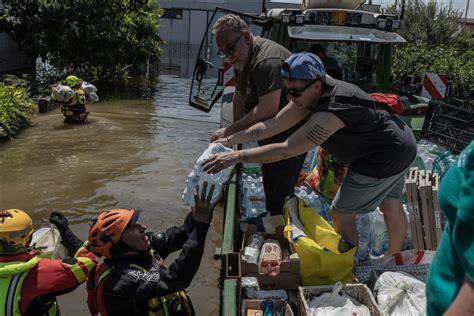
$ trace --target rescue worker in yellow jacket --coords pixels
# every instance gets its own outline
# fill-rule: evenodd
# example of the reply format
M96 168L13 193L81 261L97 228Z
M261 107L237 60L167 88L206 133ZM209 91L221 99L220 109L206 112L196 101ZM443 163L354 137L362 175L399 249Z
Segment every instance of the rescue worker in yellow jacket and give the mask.
M65 123L79 123L86 122L89 114L86 110L85 103L86 105L86 94L81 87L83 81L78 77L73 75L69 75L65 80L67 86L71 88L74 93L72 97L67 101L63 101L61 109L65 118Z
M54 259L40 258L37 251L30 249L30 243L33 232L33 222L30 216L23 211L16 209L0 210L0 305L1 310L0 315L17 316L42 315L55 316L60 314L55 297L72 291L86 280L88 273L96 265L96 257L88 250L82 247L83 242L70 230L66 217L60 213L51 213L50 222L56 225L61 235L61 242L66 248L71 258L63 259Z
M110 316L119 315L142 316L174 316L178 315L187 316L195 315L190 299L184 291L189 285L198 270L203 253L207 232L212 219L214 205L210 202L215 186L212 185L207 195L207 182L204 182L201 194L197 187L194 197L195 205L181 226L173 226L161 232L146 232L146 227L138 222L140 211L123 209L113 209L102 213L95 219L89 231L89 247L94 253L105 257L104 262L90 273L88 283L88 305L92 315ZM181 248L181 252L168 268L163 263L163 259Z

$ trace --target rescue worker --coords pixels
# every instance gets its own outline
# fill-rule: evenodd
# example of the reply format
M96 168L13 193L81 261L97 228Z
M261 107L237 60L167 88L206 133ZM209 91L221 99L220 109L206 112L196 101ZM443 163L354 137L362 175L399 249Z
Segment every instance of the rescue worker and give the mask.
M51 213L50 222L56 225L61 235L61 243L66 247L71 258L63 259L53 259L39 258L37 251L30 249L30 243L33 232L33 222L31 218L26 212L16 209L0 211L0 288L2 307L1 315L21 315L25 316L32 315L60 315L57 302L56 296L71 292L85 280L89 272L96 264L96 258L90 251L82 247L83 243L70 229L66 217L60 213Z
M123 209L114 209L101 213L93 222L89 231L89 247L95 254L105 257L105 261L90 273L88 283L88 303L91 314L99 313L103 316L124 315L195 315L190 299L184 290L189 286L199 267L204 249L207 232L212 219L214 206L210 202L215 187L213 184L207 194L207 182L204 182L201 194L198 186L194 195L195 205L185 219L183 225L171 227L162 232L146 232L146 227L138 222L140 211ZM180 254L168 268L163 263L162 259L166 258L169 254L182 248Z
M73 90L74 94L71 99L65 102L61 102L61 109L65 117L64 122L67 123L81 123L86 122L89 114L86 110L85 103L86 105L86 95L84 91L81 87L83 81L78 77L73 75L69 75L65 80L67 86Z

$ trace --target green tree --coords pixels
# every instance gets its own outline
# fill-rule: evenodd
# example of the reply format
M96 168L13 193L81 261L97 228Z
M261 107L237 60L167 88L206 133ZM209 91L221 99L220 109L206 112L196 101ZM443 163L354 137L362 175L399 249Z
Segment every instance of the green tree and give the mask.
M448 74L452 85L452 96L462 99L466 99L471 91L474 90L474 46L472 34L463 26L462 13L449 7L440 6L436 1L425 2L420 0L411 0L406 3L404 15L399 33L407 40L408 44L396 48L393 67L393 74L396 81L408 75L413 75L420 80L424 72L444 73ZM390 7L387 12L399 14L394 7Z
M159 44L160 40L157 32L159 25L158 18L163 12L153 0L47 0L26 1L18 0L11 0L5 3L0 20L0 30L5 32L18 43L23 50L35 57L39 54L43 56L50 55L54 65L62 69L66 68L86 77L99 77L122 68L126 65L133 64L141 67L148 58L155 59L159 58L160 52Z

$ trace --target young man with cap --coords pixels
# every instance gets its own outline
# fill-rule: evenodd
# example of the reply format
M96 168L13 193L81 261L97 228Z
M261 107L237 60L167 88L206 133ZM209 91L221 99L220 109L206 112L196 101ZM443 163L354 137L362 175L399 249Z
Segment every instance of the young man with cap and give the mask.
M308 122L285 141L252 149L214 155L204 162L205 170L213 173L239 162L272 162L301 154L317 146L323 147L339 161L348 166L348 171L331 206L331 213L336 229L347 242L357 245L358 239L356 224L356 215L371 212L379 206L384 215L389 239L389 254L401 251L408 225L401 201L405 175L416 154L416 141L409 127L370 98L366 93L356 86L343 81L336 80L327 75L319 57L310 53L299 53L290 56L282 65L283 84L288 93L290 101L286 107L279 112L275 118L254 125L246 130L218 140L228 146L246 141L262 139L289 128L309 116Z
M122 315L150 316L155 315L181 315L186 316L195 315L190 299L184 291L189 285L198 270L204 249L207 232L212 219L214 206L210 204L215 185L208 191L206 181L200 194L197 186L194 197L195 205L185 219L184 225L170 227L166 231L156 233L146 232L146 226L137 223L140 211L121 209L113 209L100 214L91 225L88 236L89 248L98 255L105 257L105 261L90 273L88 281L88 305L92 314L99 313L103 316ZM169 254L182 248L180 254L168 268L163 263L162 259L166 258Z
M286 92L282 90L282 80L280 72L282 62L292 54L287 49L277 43L267 39L255 36L250 31L248 26L239 16L228 14L218 19L213 28L220 54L233 66L236 78L236 87L233 99L233 125L216 130L211 138L211 142L246 129L255 124L273 117L287 104ZM282 214L284 204L286 196L291 193L296 183L304 161L306 153L278 161L262 164L263 183L266 200L266 208L270 215ZM277 143L285 140L298 128L296 126L287 130L283 129L274 135L258 139L260 146L269 143Z

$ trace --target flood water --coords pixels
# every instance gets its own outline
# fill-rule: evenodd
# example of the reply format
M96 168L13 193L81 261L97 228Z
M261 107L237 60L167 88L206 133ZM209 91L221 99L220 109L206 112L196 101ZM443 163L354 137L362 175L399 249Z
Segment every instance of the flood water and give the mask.
M112 208L142 208L141 222L154 231L181 224L190 209L180 201L185 180L195 161L207 146L211 133L219 127L220 110L217 105L210 113L200 112L187 106L190 80L170 75L161 75L149 98L123 97L110 98L86 107L91 114L89 123L84 125L65 125L59 108L33 118L34 126L22 131L14 140L0 144L0 209L17 208L27 211L34 218L36 228L47 225L49 212L63 211L69 219L73 230L82 240L86 238L89 220L100 212ZM222 205L218 205L207 238L205 251L199 271L188 290L192 299L198 315L216 315L218 311L218 296L217 281L220 262L213 259L214 249L220 245L223 217ZM59 298L60 308L63 315L86 315L87 311L85 286L81 287L75 291Z

